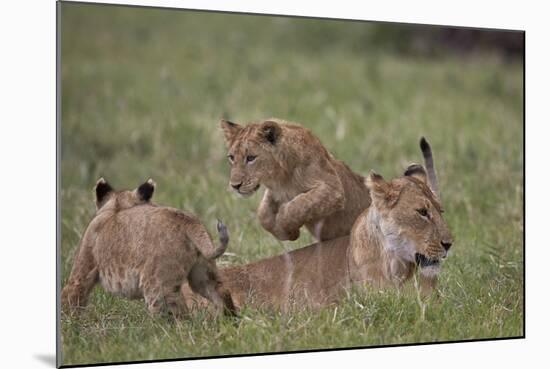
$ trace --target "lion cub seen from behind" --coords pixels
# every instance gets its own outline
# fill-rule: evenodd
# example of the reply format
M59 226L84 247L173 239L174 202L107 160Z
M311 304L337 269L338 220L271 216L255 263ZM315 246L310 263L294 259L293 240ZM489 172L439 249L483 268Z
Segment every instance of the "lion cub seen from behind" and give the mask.
M215 259L225 252L229 239L226 227L219 220L217 225L220 241L219 246L215 245L204 227L197 218L181 210L157 205L150 201L156 184L150 179L133 191L116 191L101 177L95 187L97 212L82 237L68 281L62 291L62 304L71 308L85 306L90 292L98 281L108 292L129 298L144 298L149 311L153 314L163 312L178 318L187 313L187 307L180 289L187 280L193 290L211 301L218 309L232 315L236 313L230 293L224 288L219 279Z

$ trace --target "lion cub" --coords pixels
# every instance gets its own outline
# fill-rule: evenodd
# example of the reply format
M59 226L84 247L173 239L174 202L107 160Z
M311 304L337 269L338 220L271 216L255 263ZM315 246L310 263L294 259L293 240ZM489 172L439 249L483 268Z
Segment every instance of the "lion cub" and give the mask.
M215 259L225 252L229 239L226 227L219 220L217 226L221 245L215 246L205 228L196 217L177 209L156 205L150 201L156 184L150 179L133 191L116 191L101 177L95 187L97 212L82 237L69 279L62 291L61 299L63 305L71 307L85 306L90 292L98 281L108 292L129 298L144 298L150 313L166 312L177 318L187 313L187 307L179 287L187 281L193 290L213 302L219 311L224 309L227 314L235 315L235 308L230 294L219 281Z
M266 188L257 211L258 218L262 227L280 240L295 240L299 238L301 226L305 226L318 241L329 240L349 235L356 218L370 205L370 196L362 176L353 172L345 163L334 158L311 131L301 126L277 119L248 124L244 126L224 120L220 122L228 149L228 158L231 165L229 182L232 189L242 196L250 196L262 186Z

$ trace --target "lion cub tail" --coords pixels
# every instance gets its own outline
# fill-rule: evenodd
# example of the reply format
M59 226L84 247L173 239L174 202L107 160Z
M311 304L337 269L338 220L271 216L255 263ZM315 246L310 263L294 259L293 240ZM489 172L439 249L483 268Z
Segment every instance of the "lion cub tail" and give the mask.
M211 260L218 258L225 252L229 242L229 235L226 226L219 219L217 222L217 229L220 241L218 246L215 245L212 240L206 229L202 224L198 223L193 231L188 234L189 237L195 246L206 259Z

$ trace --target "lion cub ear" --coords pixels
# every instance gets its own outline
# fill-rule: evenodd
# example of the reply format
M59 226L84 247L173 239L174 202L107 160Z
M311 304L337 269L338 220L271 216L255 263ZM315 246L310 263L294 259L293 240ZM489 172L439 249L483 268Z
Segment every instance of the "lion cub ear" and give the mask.
M103 204L106 199L108 194L110 194L113 190L113 189L107 181L102 177L97 180L94 190L96 197L96 206L98 210Z
M260 133L263 139L272 144L275 144L279 139L281 135L282 131L281 126L277 123L273 121L267 121L263 122L260 127Z
M365 184L370 191L370 195L374 205L378 207L380 206L385 207L392 207L396 202L398 198L398 193L391 187L390 183L386 182L384 178L380 175L372 171L371 171L365 180Z
M227 120L222 119L221 121L220 119L220 125L224 133L224 137L226 142L226 144L230 144L243 127L238 124L234 123Z
M427 183L427 174L425 168L419 164L413 163L408 166L404 173L404 176L408 176L413 177L423 182L423 183Z
M156 184L151 178L137 188L137 194L141 201L148 202L152 198L156 185Z

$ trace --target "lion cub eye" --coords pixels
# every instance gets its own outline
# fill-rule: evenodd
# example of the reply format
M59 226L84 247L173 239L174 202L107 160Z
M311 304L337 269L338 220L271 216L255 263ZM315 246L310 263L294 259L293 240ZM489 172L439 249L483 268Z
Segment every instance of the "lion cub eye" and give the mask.
M234 160L234 156L230 154L227 156L230 162L232 163Z
M246 162L249 163L253 162L256 158L256 156L250 155L249 154L246 158Z
M424 217L428 217L428 210L425 208L419 208L421 209L416 209L416 210L420 215Z

